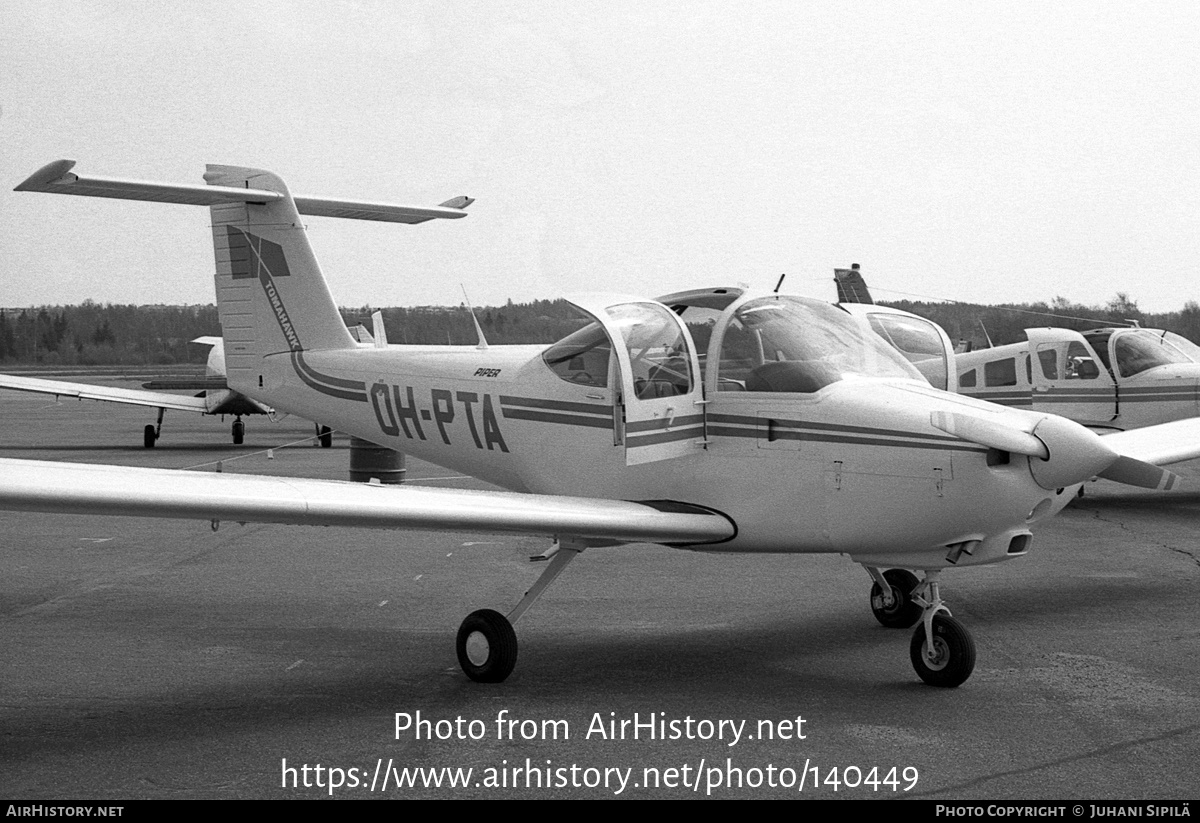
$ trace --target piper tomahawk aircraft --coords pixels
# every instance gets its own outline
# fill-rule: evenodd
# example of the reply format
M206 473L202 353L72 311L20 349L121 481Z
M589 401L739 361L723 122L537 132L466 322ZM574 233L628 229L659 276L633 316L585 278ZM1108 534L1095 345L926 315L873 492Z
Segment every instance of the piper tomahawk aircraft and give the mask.
M153 448L161 436L164 414L167 409L211 415L233 415L235 419L231 427L232 442L237 445L243 444L245 429L242 415L272 414L271 408L228 388L225 373L223 340L219 337L199 337L191 342L210 347L204 380L185 380L153 381L144 385L142 390L27 377L16 375L0 374L0 388L66 397L158 408L157 423L145 425L143 441L144 448ZM185 396L164 390L200 391L196 396Z
M552 536L547 569L507 617L488 608L471 613L459 628L455 649L464 672L475 681L502 681L516 665L517 641L512 625L571 560L584 548L643 542L714 552L842 553L864 566L872 579L871 609L883 626L913 628L910 659L922 681L954 687L968 679L975 664L975 642L941 599L938 577L946 567L996 563L1029 553L1032 526L1066 506L1076 486L1097 475L1146 488L1172 488L1178 476L1154 464L1200 456L1200 433L1194 420L1104 438L1057 415L1011 409L932 388L909 362L844 310L817 300L740 288L703 288L658 298L598 293L573 299L591 322L551 346L359 346L346 331L308 242L300 213L316 201L322 214L413 223L464 216L465 198L429 209L292 197L281 178L263 170L209 165L203 187L80 177L62 160L36 173L18 189L209 205L216 262L216 288L231 388L269 405L504 487L508 492L463 491L33 461L0 460L0 508L363 527L510 532Z

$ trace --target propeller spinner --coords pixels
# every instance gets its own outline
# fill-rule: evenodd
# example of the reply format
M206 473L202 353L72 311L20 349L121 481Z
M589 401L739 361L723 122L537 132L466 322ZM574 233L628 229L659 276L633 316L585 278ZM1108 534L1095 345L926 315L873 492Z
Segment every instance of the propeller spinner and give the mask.
M1045 416L1029 432L1003 423L960 412L936 411L931 414L931 425L953 436L989 447L1029 457L1030 471L1036 483L1044 489L1053 490L1083 482L1096 476L1129 485L1159 490L1173 490L1181 479L1173 472L1143 461L1120 455L1103 442L1103 438L1075 422L1056 416Z

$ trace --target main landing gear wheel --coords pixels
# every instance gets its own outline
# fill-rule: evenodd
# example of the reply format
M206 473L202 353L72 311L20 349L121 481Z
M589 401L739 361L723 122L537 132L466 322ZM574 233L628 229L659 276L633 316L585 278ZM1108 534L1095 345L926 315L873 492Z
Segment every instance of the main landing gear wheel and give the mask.
M232 425L232 441L234 445L242 445L244 440L245 425L240 419L236 419Z
M151 424L147 424L144 428L144 448L154 448L156 441L158 437L155 426Z
M321 448L331 448L333 441L333 434L332 429L328 426L320 426L318 433L318 440Z
M933 648L929 647L924 621L919 625L914 633L910 646L910 657L915 670L922 680L929 685L951 688L959 686L969 678L974 668L976 654L974 641L967 629L956 619L948 615L939 613L932 617Z
M906 569L889 569L883 573L883 577L890 585L892 593L892 603L887 605L883 596L883 591L878 582L873 584L870 593L870 600L872 612L881 625L888 628L908 628L919 623L924 609L912 600L911 595L920 584L916 575Z
M470 614L462 623L458 631L456 645L457 656L464 673L475 682L497 683L504 681L514 669L518 651L517 639L513 627L507 618L494 610L482 609Z

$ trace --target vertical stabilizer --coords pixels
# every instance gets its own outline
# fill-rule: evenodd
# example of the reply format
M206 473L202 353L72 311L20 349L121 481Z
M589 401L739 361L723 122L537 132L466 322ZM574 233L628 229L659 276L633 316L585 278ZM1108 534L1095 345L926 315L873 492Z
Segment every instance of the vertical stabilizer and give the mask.
M343 322L314 255L293 200L281 178L268 172L240 167L209 165L204 180L211 186L264 190L283 194L283 198L265 203L245 202L219 203L210 206L216 264L216 294L225 343L226 368L229 386L240 391L256 392L263 357L280 353L355 348L355 344Z
M850 269L835 269L835 282L837 286L838 303L851 303L874 304L860 270L859 264L855 263Z

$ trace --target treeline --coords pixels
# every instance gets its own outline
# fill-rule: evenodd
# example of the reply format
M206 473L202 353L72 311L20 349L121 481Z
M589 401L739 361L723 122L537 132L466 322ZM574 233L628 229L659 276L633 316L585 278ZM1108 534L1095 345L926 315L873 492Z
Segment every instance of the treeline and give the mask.
M1058 327L1081 331L1106 326L1127 326L1135 323L1143 327L1164 329L1178 333L1193 341L1200 341L1200 304L1190 299L1180 311L1162 313L1144 313L1127 294L1119 293L1103 306L1086 306L1058 297L1048 303L984 305L954 302L897 301L884 304L928 318L942 326L953 341L968 341L975 348L1025 341L1024 329L1036 327Z
M77 306L48 306L0 310L0 365L163 365L206 362L208 348L188 345L189 341L202 336L220 336L221 328L215 306L103 305L89 301ZM583 321L565 300L556 300L480 308L475 310L488 343L551 343L583 325ZM474 345L478 341L471 315L465 307L382 308L388 338L391 343ZM371 306L354 309L341 309L343 318L350 327L361 323L371 330Z
M77 306L48 306L0 310L0 365L163 365L206 362L207 348L187 345L196 337L222 334L214 305L168 306L103 305L89 301ZM1141 312L1135 301L1120 293L1102 307L1086 306L1058 298L1049 303L981 305L963 303L902 301L885 303L930 319L942 326L955 341L968 341L976 348L1024 340L1023 329L1043 325L1083 330L1103 325L1138 323L1144 327L1168 329L1200 343L1200 305L1190 300L1180 311L1158 314ZM546 300L475 309L489 344L551 343L580 327L584 321L565 300ZM478 341L471 315L465 307L399 307L381 309L390 343L473 345ZM372 307L341 309L347 326L364 325L370 331Z

